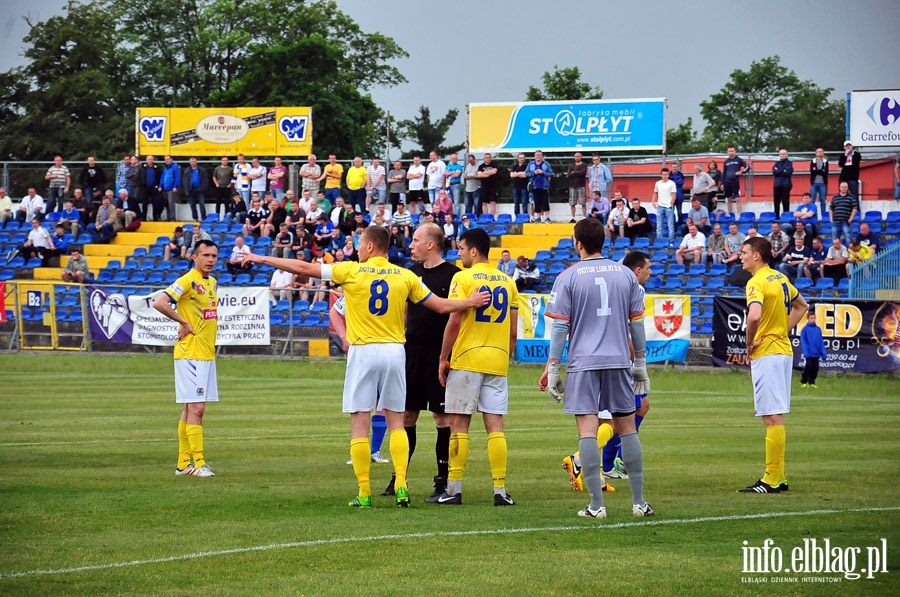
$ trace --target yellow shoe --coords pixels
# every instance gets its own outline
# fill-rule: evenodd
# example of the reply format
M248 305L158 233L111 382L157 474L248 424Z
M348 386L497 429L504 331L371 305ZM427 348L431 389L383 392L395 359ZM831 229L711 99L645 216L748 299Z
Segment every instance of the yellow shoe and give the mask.
M562 462L562 466L568 473L570 477L570 482L573 488L574 489L579 492L583 492L583 476L581 467L575 464L574 455L569 455L564 458Z

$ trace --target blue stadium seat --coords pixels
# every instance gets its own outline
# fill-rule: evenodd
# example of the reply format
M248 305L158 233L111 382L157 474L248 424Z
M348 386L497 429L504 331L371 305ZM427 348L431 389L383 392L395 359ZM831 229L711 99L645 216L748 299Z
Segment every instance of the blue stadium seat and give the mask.
M701 311L700 318L703 319L710 319L713 317L714 311L712 307L706 307Z
M31 269L38 268L42 267L42 259L35 257L28 259L24 265L25 268Z
M776 221L775 212L773 211L767 211L765 212L761 212L757 218L757 221L761 223L771 223Z
M654 290L659 289L662 285L662 280L658 277L650 277L645 284L645 290Z
M723 224L723 227L731 223L736 221L734 215L730 213L724 212L720 212L722 213L718 213L714 221L719 222L717 223Z
M96 282L100 284L106 284L112 282L113 278L113 274L109 270L105 269L101 269L97 277Z
M812 279L804 277L800 277L796 279L793 285L798 290L805 290L811 288L813 284Z
M646 237L639 237L634 240L633 248L638 249L646 249L650 247L650 239Z
M220 275L217 279L218 284L225 286L233 283L233 275L229 273L225 273Z
M829 222L823 222L818 225L817 230L818 236L822 237L825 236L832 236L832 224Z
M135 259L127 259L124 264L121 268L122 270L131 271L135 271L140 269L140 263Z
M176 272L172 272L166 276L165 283L166 285L170 285L178 280L182 274L183 273Z
M510 224L514 222L512 214L504 213L498 215L496 220L498 224Z
M539 261L548 261L552 259L551 254L549 250L540 250L536 252L534 260Z
M9 242L16 245L23 244L27 241L27 234L17 233L19 234L14 234L11 238Z
M683 288L683 283L677 278L668 278L665 282L661 288L664 290L679 290Z
M713 324L710 322L705 322L700 325L699 334L713 334Z
M873 278L864 280L860 283L859 288L861 291L868 292L878 290L880 287L880 280Z
M14 269L19 268L25 268L26 260L22 257L16 257L8 263L7 266Z
M150 272L147 277L147 283L154 285L162 285L164 282L164 273L157 271L153 272Z
M251 284L255 286L269 286L269 280L267 275L263 273L256 273L253 277Z
M782 213L778 220L780 223L787 224L792 224L796 219L792 212L787 211Z
M885 215L884 221L888 223L900 223L900 211L890 211Z
M0 281L6 281L10 280L14 278L14 273L13 271L8 269L3 269L5 270L0 270Z
M500 236L508 234L508 227L504 225L497 225L499 226L494 226L490 233L491 236Z
M156 266L156 270L162 272L168 272L173 270L173 266L171 261L159 261Z
M566 237L559 240L558 245L557 243L557 248L562 249L574 249L574 242L571 237Z
M82 244L93 244L93 237L89 234L83 233L78 236L77 243Z
M849 291L850 280L849 278L842 278L835 287L841 291ZM796 283L794 287L797 287Z
M700 309L697 305L692 305L691 307L691 311L690 315L692 319L696 319L700 317Z
M204 218L203 222L208 223L215 223L219 222L219 218L218 214L214 213L207 213L206 217Z
M625 257L628 251L621 249L614 252L610 257L611 261L621 262Z
M152 271L156 269L156 262L152 259L143 259L138 263L140 263L139 268L142 271Z
M813 288L817 290L825 290L834 288L834 283L833 279L827 277L823 277L817 280Z
M317 301L311 304L309 311L312 313L327 313L329 310L329 306L327 301Z
M517 215L516 214L515 222L516 224L520 224L529 223L530 219L530 216L526 213L521 213Z
M162 247L155 246L150 249L148 253L148 257L159 259L164 258L164 248Z
M883 219L880 211L876 211L867 211L863 220L864 222L873 223L880 223Z
M557 250L551 259L554 261L571 261L575 259L575 257L567 248L562 250Z
M744 223L751 224L755 222L756 220L755 214L751 212L745 212L741 213L738 219L738 223ZM775 212L772 212L773 217Z
M296 312L306 312L310 310L310 304L308 300L298 300L294 303L293 310Z
M650 246L650 248L655 250L660 249L668 249L671 245L669 239L662 237L657 237Z
M278 326L285 325L285 314L280 312L270 312L270 326Z
M884 230L885 234L896 235L900 234L900 222L894 222L887 224Z
M12 310L7 309L6 312L6 318L8 322L15 321L15 312Z
M147 249L143 247L139 247L135 248L131 256L135 258L147 257L148 253Z
M459 259L459 251L456 249L451 249L446 252L445 259L448 261L454 261L458 259Z
M490 214L481 214L478 218L477 222L482 225L487 224L491 224L495 223L494 215Z
M291 310L291 304L289 300L279 300L275 305L271 307L271 311L276 312L286 312Z
M668 251L664 250L657 250L652 253L650 257L651 263L655 265L662 264L666 262L670 259Z
M707 273L705 264L695 264L690 264L690 268L686 271L687 275L692 276L705 276Z
M668 266L667 274L671 276L678 276L685 275L686 268L683 264L673 263Z
M245 286L251 284L251 278L250 274L242 273L235 276L233 284L240 286Z
M660 276L664 274L666 267L664 263L652 263L650 268L651 270L651 275L656 276Z
M616 249L629 248L631 247L631 240L626 237L620 237L613 243L612 247Z
M78 297L72 296L63 297L58 306L65 308L70 308L77 307L79 303Z
M547 273L550 275L555 276L561 274L567 267L565 263L556 262L551 265Z
M290 318L284 318L293 326L301 326L304 321L304 316L300 313L294 312L296 313L291 314Z
M129 283L136 284L143 284L147 282L147 273L143 271L134 272L129 280Z
M704 279L700 277L690 277L684 285L683 288L687 290L694 291L699 290L704 287L705 283Z

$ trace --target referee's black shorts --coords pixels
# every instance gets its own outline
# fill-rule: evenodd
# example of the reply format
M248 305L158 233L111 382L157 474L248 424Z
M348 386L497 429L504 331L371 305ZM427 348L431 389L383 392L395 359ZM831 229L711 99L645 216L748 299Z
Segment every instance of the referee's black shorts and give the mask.
M417 411L428 410L432 412L441 414L445 412L445 389L439 382L438 369L440 353L440 345L414 344L405 344L406 360L406 411Z

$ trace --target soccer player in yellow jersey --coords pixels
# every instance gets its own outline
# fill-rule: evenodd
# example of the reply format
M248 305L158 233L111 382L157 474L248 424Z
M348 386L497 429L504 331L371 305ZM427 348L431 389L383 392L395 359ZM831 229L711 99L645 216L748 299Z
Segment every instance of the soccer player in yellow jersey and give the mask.
M752 237L743 243L741 249L742 268L752 275L746 286L746 298L748 306L746 333L747 354L750 358L756 416L762 417L766 430L766 461L765 476L752 485L738 491L744 493L781 493L789 490L785 475L785 442L784 414L790 411L791 373L794 352L787 333L796 326L807 310L807 303L785 275L769 267L768 260L772 249L769 241L761 237Z
M204 459L202 421L206 403L218 401L215 349L217 333L217 282L210 274L216 264L218 253L217 245L210 240L199 240L192 255L194 266L189 272L179 278L154 300L153 308L179 324L178 339L174 349L176 402L184 405L178 427L179 453L175 474L214 478L214 474ZM177 310L170 305L175 302Z
M405 307L407 299L439 312L448 313L483 306L491 299L488 292L478 292L463 300L444 299L433 294L411 271L391 264L387 258L389 234L386 228L371 225L362 232L358 249L359 262L344 262L328 265L251 254L244 257L244 262L262 263L301 275L335 282L343 287L346 306L346 336L349 347L343 394L343 411L351 415L351 431L350 454L359 487L358 496L348 505L367 509L372 505L370 479L371 455L369 441L370 411L385 410L390 439L390 450L394 466L397 506L406 507L410 504L406 477L409 458L409 442L403 425L406 397L405 356Z
M472 229L462 234L458 241L461 262L466 269L455 274L452 280L449 298L462 298L478 290L490 292L490 302L482 307L451 315L445 330L440 358L440 382L446 387L445 412L449 414L451 431L447 489L435 500L437 504L456 505L462 504L462 479L469 456L469 429L473 413L481 411L488 436L487 451L494 485L494 506L512 506L516 503L506 491L507 444L503 428L503 418L508 408L508 387L507 378L510 355L514 353L516 339L518 294L515 283L508 276L489 264L490 237L483 229Z

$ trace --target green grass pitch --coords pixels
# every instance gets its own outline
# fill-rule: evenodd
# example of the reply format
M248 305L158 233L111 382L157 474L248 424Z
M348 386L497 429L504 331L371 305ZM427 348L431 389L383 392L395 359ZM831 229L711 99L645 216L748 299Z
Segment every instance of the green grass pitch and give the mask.
M377 494L373 510L359 511L346 507L357 489L348 458L349 418L339 412L344 363L231 358L218 361L221 403L209 405L204 423L206 454L217 478L174 477L178 407L174 404L172 359L152 356L9 354L0 357L0 594L7 595L534 595L900 595L900 384L895 377L821 377L818 390L801 389L795 377L792 413L787 418L787 469L791 492L777 495L742 495L735 490L758 479L764 467L764 425L753 416L749 374L723 371L652 371L651 411L641 431L645 463L645 493L658 515L648 520L632 517L628 481L612 481L618 491L605 495L610 518L601 522L576 517L589 498L571 490L560 460L576 446L575 422L537 388L538 368L514 365L510 377L510 413L505 421L509 452L508 488L519 504L512 508L493 508L483 425L475 418L462 508L425 504L434 471L434 428L427 413L420 419L417 448L409 474L413 507L402 511ZM866 548L887 541L887 572L851 581L838 574L749 574L743 571L743 542L760 547L767 538L789 555L808 538L862 550L855 568L865 567ZM390 477L391 465L373 465L373 491L379 492ZM808 582L807 577L841 578L840 582Z

